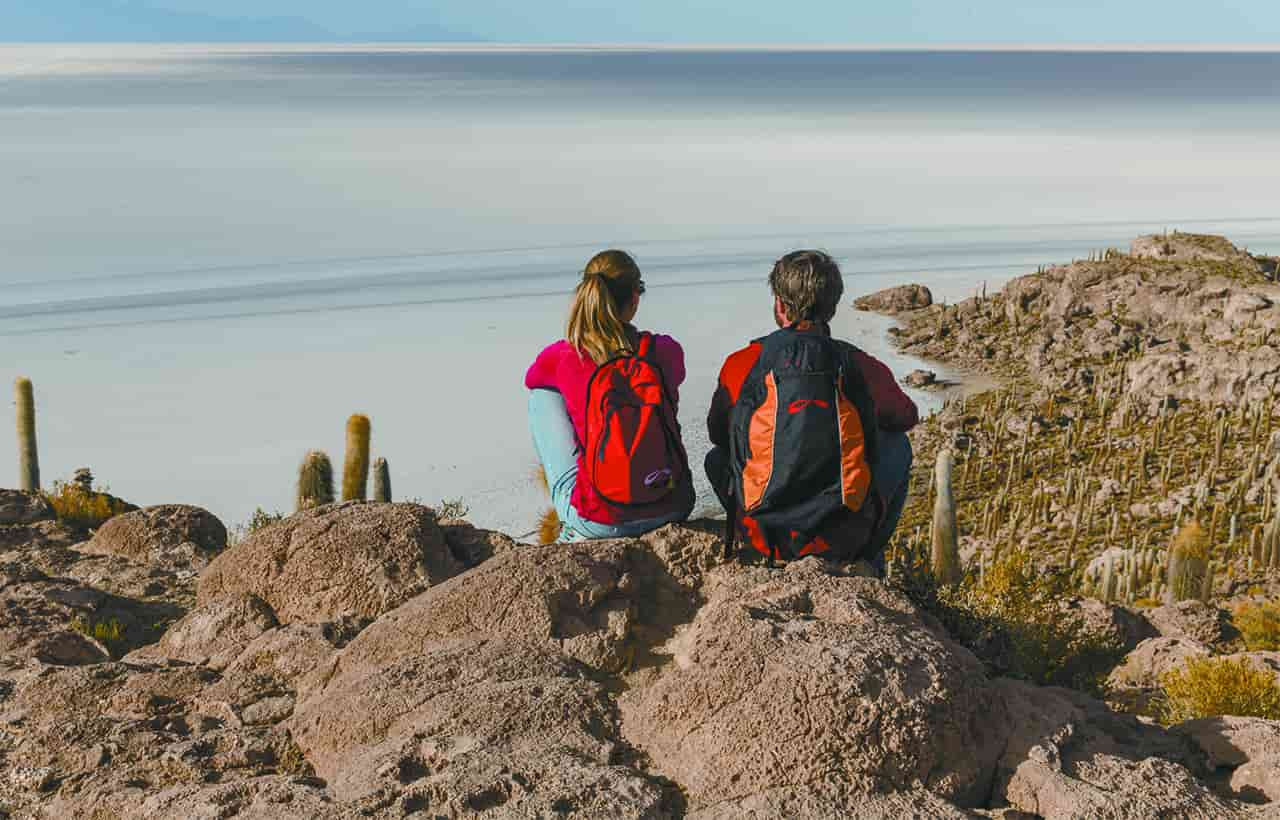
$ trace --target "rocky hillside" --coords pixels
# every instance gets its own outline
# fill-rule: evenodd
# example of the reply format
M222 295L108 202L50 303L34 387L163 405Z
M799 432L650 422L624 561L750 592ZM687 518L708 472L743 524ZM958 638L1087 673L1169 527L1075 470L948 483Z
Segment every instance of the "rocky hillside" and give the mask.
M778 569L721 563L715 525L670 526L640 539L535 547L436 516L418 505L347 502L293 515L226 549L215 542L219 529L198 508L148 508L116 519L87 542L71 543L34 496L0 493L0 590L7 616L0 634L0 815L16 818L323 818L480 817L687 818L1280 817L1280 721L1221 719L1163 728L1078 693L997 677L911 600L882 581L812 558ZM101 641L68 624L104 621L120 621L123 634ZM1132 657L1130 675L1148 674L1153 661ZM1098 617L1119 623L1123 610L1102 606ZM1166 620L1184 625L1196 619L1171 610ZM1143 619L1133 638L1156 629Z

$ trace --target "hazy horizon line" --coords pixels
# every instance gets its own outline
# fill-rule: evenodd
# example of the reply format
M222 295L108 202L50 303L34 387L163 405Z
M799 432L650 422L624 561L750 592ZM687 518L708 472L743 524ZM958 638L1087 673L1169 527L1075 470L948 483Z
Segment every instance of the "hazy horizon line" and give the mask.
M914 51L949 52L1210 53L1263 53L1280 52L1280 42L1271 43L1105 42L1029 42L1025 43L985 42L823 43L721 43L585 42L411 41L257 41L106 41L0 40L0 48L53 46L114 47L201 47L227 49L269 48L287 51L328 51L352 49L391 51L508 52L601 51L672 51L843 52L891 52Z

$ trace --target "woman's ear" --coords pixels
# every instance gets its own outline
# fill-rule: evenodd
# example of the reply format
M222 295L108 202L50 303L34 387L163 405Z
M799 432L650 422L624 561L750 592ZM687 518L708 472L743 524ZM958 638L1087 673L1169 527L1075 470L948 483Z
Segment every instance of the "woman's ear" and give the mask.
M775 296L774 313L775 321L778 327L785 327L790 324L785 308L782 303L780 297Z
M624 322L631 322L635 317L638 312L640 301L640 293L637 291L633 293L622 318Z

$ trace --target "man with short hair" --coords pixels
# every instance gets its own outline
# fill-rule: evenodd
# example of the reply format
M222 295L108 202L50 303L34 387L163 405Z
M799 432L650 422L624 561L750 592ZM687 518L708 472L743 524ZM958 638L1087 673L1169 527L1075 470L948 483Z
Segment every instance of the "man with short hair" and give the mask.
M712 448L706 459L707 475L728 516L726 552L731 552L738 539L772 559L819 554L837 560L866 560L883 572L883 554L905 504L913 455L907 432L919 422L918 410L887 366L849 343L831 338L829 324L843 296L843 279L836 261L821 251L800 250L778 259L769 278L778 330L729 356L722 369L707 421Z

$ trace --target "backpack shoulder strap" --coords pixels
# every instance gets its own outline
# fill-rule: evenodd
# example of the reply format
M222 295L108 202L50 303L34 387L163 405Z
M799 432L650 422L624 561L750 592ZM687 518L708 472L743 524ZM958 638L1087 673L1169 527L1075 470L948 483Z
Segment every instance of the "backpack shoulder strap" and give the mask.
M654 338L653 334L647 331L642 331L637 335L639 336L636 355L641 358L648 358L653 350L654 344Z

